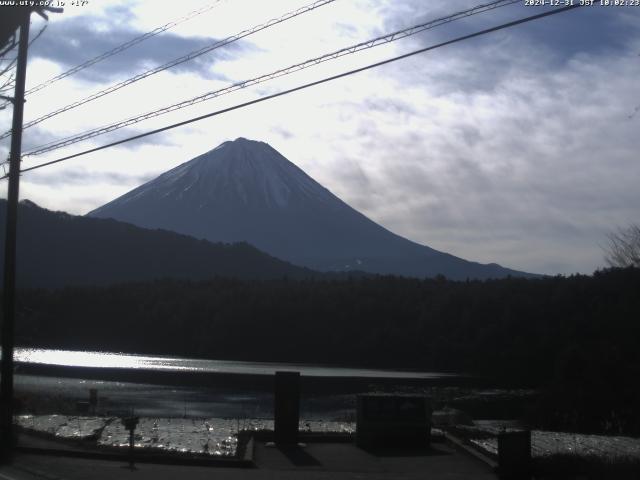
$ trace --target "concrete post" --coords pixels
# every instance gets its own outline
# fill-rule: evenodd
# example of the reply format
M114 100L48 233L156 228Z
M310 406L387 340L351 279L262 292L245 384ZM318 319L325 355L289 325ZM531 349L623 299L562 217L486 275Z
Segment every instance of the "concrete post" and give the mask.
M300 391L300 372L287 372L281 371L275 373L274 410L274 431L276 444L297 444L298 438Z

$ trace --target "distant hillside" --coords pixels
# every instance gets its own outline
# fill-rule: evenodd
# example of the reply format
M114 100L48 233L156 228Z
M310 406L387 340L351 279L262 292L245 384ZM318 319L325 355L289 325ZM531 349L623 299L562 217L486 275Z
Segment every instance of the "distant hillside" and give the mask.
M266 279L284 277L299 278L311 276L313 272L274 258L245 243L225 244L199 240L169 231L145 229L111 219L100 219L77 216L46 210L28 201L21 201L19 208L17 278L19 287L57 287L69 285L97 285L168 278L201 280L221 276L251 279ZM0 199L0 267L4 262L5 223L7 202Z

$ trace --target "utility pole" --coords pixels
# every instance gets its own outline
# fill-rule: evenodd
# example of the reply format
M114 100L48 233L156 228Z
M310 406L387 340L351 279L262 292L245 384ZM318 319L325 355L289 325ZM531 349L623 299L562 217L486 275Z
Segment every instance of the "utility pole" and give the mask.
M15 313L16 267L16 243L17 221L23 116L27 57L31 8L22 8L20 14L20 27L15 91L13 101L13 114L8 186L8 199L7 203L3 301L3 315L1 332L2 356L0 371L0 458L3 462L11 459L14 440L13 415L14 335Z

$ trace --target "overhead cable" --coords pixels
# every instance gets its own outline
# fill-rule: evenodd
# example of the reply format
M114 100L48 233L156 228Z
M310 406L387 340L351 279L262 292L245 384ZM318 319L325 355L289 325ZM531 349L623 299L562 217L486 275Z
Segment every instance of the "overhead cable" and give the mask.
M70 155L23 169L21 173L27 172L99 151L169 130L259 103L345 77L374 68L389 64L416 55L449 45L522 24L578 8L583 5L575 4L523 18L437 44L355 69L292 88L270 95L239 104L153 130ZM8 177L4 175L0 180Z
M169 69L217 49L228 45L248 36L298 16L335 1L336 0L318 0L310 4L287 13L280 17L272 19L264 23L208 45L198 50L192 52L159 66L150 69L106 88L79 100L27 122L23 125L23 129L26 129L48 119L73 109L111 93L153 75ZM5 138L11 134L11 130L0 135L0 139Z
M31 94L49 86L58 81L81 71L89 67L110 57L120 53L142 42L200 15L212 10L222 0L215 0L217 1L193 11L184 16L134 38L100 55L86 61L39 84L27 90L24 95Z
M107 125L93 129L68 137L41 145L24 154L24 156L33 156L38 155L61 148L156 117L178 110L258 84L293 73L332 60L364 50L388 43L464 18L518 2L521 0L501 0L477 6L470 9L387 34L329 53L254 78L237 82L229 86L200 95L171 105Z

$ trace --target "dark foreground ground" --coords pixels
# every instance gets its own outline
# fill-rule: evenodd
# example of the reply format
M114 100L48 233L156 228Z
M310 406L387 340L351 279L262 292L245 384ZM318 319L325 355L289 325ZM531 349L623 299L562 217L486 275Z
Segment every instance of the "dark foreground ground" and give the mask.
M164 465L148 463L137 463L132 470L127 463L120 461L73 458L64 456L38 455L21 453L16 456L12 465L0 467L0 480L39 480L43 479L78 480L134 479L138 480L191 479L195 480L216 478L244 480L255 479L401 479L461 480L492 479L497 478L490 467L479 460L444 443L434 444L429 450L379 452L371 453L358 448L352 443L310 443L303 448L281 449L270 447L261 441L255 443L252 468L235 468L196 466Z

